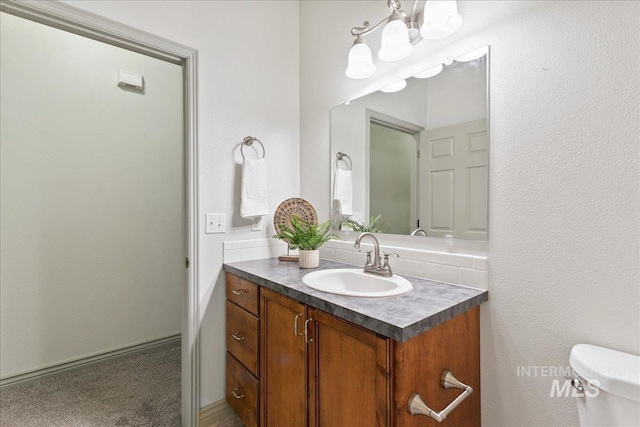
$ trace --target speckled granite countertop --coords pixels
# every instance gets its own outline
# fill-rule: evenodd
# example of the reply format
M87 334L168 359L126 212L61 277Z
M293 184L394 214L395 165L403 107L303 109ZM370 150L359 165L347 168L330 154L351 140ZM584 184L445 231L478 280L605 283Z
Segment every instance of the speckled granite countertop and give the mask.
M405 276L414 286L414 290L403 295L379 298L345 296L318 291L304 285L302 279L305 274L320 269L347 268L358 268L352 265L322 260L318 269L300 269L297 262L284 262L274 258L224 264L223 270L311 306L363 327L384 336L402 342L406 341L488 300L488 291Z

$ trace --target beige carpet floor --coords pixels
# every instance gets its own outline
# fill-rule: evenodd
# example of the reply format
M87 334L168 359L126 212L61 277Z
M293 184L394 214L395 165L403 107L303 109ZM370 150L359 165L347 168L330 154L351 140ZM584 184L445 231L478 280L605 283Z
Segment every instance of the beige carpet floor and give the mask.
M244 425L241 421L236 415L232 415L232 416L227 417L215 423L214 423L212 427L244 427Z
M0 391L0 427L38 427L42 426L83 427L123 426L150 427L169 427L180 426L181 393L180 342L157 347L149 350L29 383L8 388Z

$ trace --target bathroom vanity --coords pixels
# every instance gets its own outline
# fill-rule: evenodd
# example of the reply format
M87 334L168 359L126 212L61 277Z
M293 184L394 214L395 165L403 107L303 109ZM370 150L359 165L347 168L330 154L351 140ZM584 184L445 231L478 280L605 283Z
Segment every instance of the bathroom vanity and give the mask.
M318 291L303 285L302 278L309 270L299 269L298 264L265 259L223 265L226 273L227 317L226 331L227 361L226 399L247 427L260 426L426 426L431 425L480 426L480 368L479 305L488 299L487 291L408 277L415 290L403 295L383 298L348 297ZM442 423L423 415L412 416L407 409L409 399L417 392L432 410L441 411L462 393L460 389L443 389L441 380L446 369L450 371L462 382L472 387L474 391L452 411ZM320 269L354 268L348 265L322 260Z

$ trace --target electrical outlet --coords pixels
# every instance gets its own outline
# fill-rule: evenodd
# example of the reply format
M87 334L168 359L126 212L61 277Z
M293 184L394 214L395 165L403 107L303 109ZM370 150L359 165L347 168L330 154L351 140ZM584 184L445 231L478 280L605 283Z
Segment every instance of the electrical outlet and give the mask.
M226 229L226 214L220 213L218 214L206 214L206 221L205 234L212 234L225 233Z

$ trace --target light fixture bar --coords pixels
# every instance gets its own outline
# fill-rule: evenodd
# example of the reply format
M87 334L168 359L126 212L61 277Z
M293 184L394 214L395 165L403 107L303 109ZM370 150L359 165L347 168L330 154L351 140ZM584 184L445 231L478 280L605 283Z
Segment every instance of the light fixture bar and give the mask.
M378 54L379 59L386 61L395 61L403 59L411 54L413 46L424 39L434 39L446 37L456 31L460 27L462 20L461 16L457 13L457 0L426 0L423 16L423 26L419 26L417 20L419 0L414 0L409 14L402 9L400 0L387 0L387 7L393 12L372 27L369 21L364 21L361 27L356 26L351 29L351 34L357 38L355 44L365 45L358 47L358 51L365 52L366 42L361 38L384 26L382 37L381 48ZM375 65L366 63L368 73L360 72L354 72L352 52L353 48L350 52L350 64L346 74L351 78L364 78L375 73Z
M375 25L369 29L370 24L369 21L364 21L362 27L353 27L351 30L351 34L354 36L363 36L368 34L374 31L382 25L387 23L393 18L395 13L399 13L402 17L402 19L406 20L407 16L406 12L402 11L400 1L396 0L388 0L387 5L392 12L389 16L385 18ZM417 3L418 0L415 0L414 3Z

